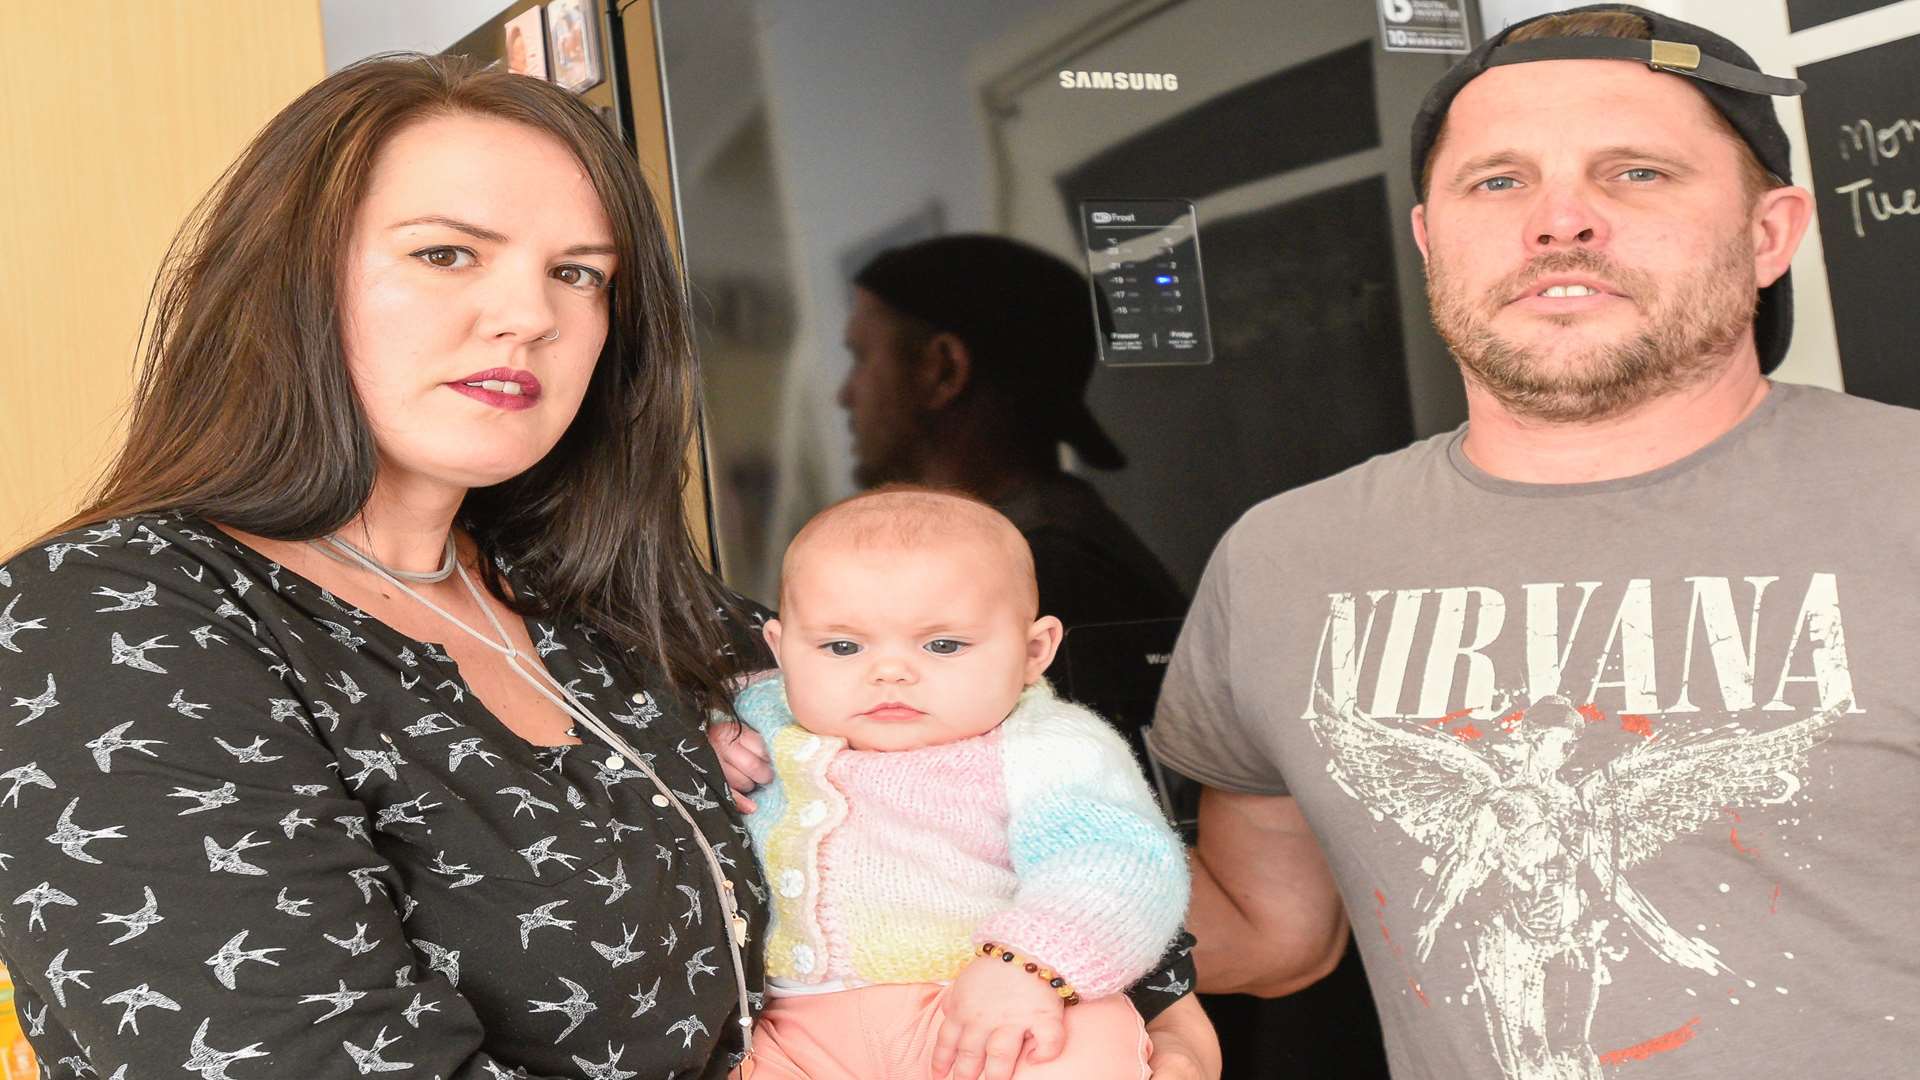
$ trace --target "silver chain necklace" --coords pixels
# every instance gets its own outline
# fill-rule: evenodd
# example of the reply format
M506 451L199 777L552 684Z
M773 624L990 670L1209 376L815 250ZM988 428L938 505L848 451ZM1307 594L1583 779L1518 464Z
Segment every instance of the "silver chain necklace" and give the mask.
M732 933L724 935L734 971L744 1052L752 1052L752 1012L741 949L748 942L748 925L735 898L733 885L723 872L717 855L691 814L631 744L589 710L537 660L519 651L476 585L455 556L454 542L450 533L447 546L453 569L434 581L456 573L500 640L479 632L404 583L397 575L352 545L332 536L324 539L340 549L352 561L381 578L487 648L503 656L512 671L581 726L593 732L626 759L619 764L632 767L650 781L656 792L650 800L658 809L672 808L686 825L702 855ZM320 541L308 542L325 552Z
M426 584L435 584L446 580L454 574L457 566L457 553L452 534L449 533L441 566L432 571L420 572L401 570L385 566L367 552L336 534L324 538L325 543L309 542L320 552L335 561L350 565L354 564L330 548L337 548L354 556L359 564L372 567L389 578Z

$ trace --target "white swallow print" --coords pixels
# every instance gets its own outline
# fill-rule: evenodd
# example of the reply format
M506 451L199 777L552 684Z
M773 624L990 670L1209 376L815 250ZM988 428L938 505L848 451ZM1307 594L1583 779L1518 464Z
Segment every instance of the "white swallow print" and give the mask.
M588 873L588 883L593 886L607 888L609 892L604 904L611 905L631 889L621 860L616 857L616 867L611 878L591 869Z
M47 882L43 882L21 894L12 901L13 905L27 904L31 905L28 927L30 931L37 925L42 933L48 929L44 919L44 908L50 904L65 906L78 906L78 902L72 897Z
M696 1013L667 1027L667 1034L681 1033L684 1037L682 1049L690 1049L692 1040L697 1035L705 1035L710 1033Z
M17 721L15 726L22 726L40 718L59 705L56 695L57 690L54 675L50 672L46 676L46 687L42 693L33 698L15 697L12 703L14 707L23 707L29 710L28 715Z
M690 991L694 990L694 980L697 975L717 973L717 968L704 962L705 957L714 950L716 946L708 946L699 950L685 963L688 985Z
M635 994L629 995L629 999L637 1003L637 1007L630 1018L638 1018L655 1007L662 978L657 976L650 989L644 989L637 983Z
M329 733L337 731L342 718L332 703L324 700L316 700L312 707L311 712L314 717L328 722L328 729Z
M95 609L95 613L116 613L130 611L145 607L157 607L157 583L148 582L144 588L128 592L123 592L103 586L95 590L92 595L98 598L114 600L116 605Z
M460 961L461 951L457 949L449 949L422 938L414 937L409 943L426 955L429 969L445 976L453 987L458 988L460 976Z
M204 711L210 708L209 704L193 703L184 699L184 689L175 691L167 706L171 710L193 720L205 720Z
M330 678L324 681L326 686L335 691L346 695L350 705L357 705L367 696L347 672L341 670L338 674L339 683Z
M378 946L379 940L367 941L368 924L362 923L355 923L355 934L347 938L342 938L322 932L323 938L347 951L350 955L358 956L370 951Z
M557 861L567 870L574 869L572 863L577 862L579 857L551 850L552 844L558 840L558 836L548 836L525 848L517 851L528 863L538 879L541 866L548 861Z
M286 950L279 947L272 947L250 950L243 948L246 939L252 931L243 930L230 939L214 954L203 962L213 969L216 979L229 990L237 989L236 972L240 965L247 962L257 962L272 966L280 966L279 961L270 958L270 954Z
M48 555L48 568L50 573L58 572L67 557L75 552L81 553L93 558L98 558L98 553L93 549L102 545L100 541L83 543L61 542L46 546L42 550Z
M363 841L371 846L373 842L369 831L367 818L362 814L349 814L336 817L333 820L342 826L345 832L349 837Z
M375 867L362 867L349 871L349 875L363 896L363 904L371 903L373 889L378 888L383 896L389 895L386 883L377 877L381 872L391 870L390 866L383 865Z
M163 994L152 990L147 983L136 986L103 999L103 1004L115 1004L124 1005L126 1009L116 1029L116 1035L130 1028L138 1036L137 1013L143 1008L158 1007L171 1011L180 1011L181 1007L177 1002Z
M110 663L153 673L167 674L167 670L145 656L147 652L156 649L171 649L179 646L162 644L165 634L157 635L137 645L129 645L119 631L114 631L110 639Z
M21 1010L27 1022L26 1033L31 1037L39 1037L45 1034L45 1023L51 1004L43 1004L40 1011L37 1015L33 1013L30 1006L22 1001Z
M357 790L371 773L380 772L390 780L398 781L397 766L407 763L397 750L363 750L345 746L344 752L362 765L362 770L344 779L349 786Z
M406 734L416 739L453 730L460 725L445 713L436 712L425 715L403 729Z
M317 622L328 630L332 639L349 649L357 651L366 644L366 639L355 634L351 628L330 620L318 619Z
M429 1012L438 1012L439 1002L424 1002L424 994L416 993L413 999L403 1012L403 1017L411 1028L418 1029L421 1016Z
M113 826L98 830L88 830L73 823L72 816L79 801L77 797L70 801L59 817L55 831L46 837L47 842L61 848L64 853L75 860L97 865L101 861L87 852L86 848L90 843L104 839L124 839L123 826Z
M0 798L0 805L10 805L18 807L21 790L26 786L38 786L53 790L58 787L50 775L37 766L37 762L30 762L26 764L0 773L0 779L12 781L12 785Z
M190 632L198 648L204 649L208 648L210 642L216 642L227 645L228 639L216 632L212 626L208 624L199 627Z
M468 886L483 880L483 875L471 873L467 864L450 864L446 862L445 850L438 852L429 869L449 877L459 877L459 880L447 887L451 889Z
M378 814L375 821L375 828L384 829L397 825L423 825L427 822L422 815L426 812L440 808L441 804L426 801L429 796L421 795L410 800L392 804L382 809Z
M171 546L171 542L159 536L146 525L139 525L136 530L137 534L142 534L137 538L129 541L129 546L136 546L145 545L147 549L147 555L150 557Z
M271 1056L269 1052L260 1050L261 1042L254 1042L236 1051L226 1052L213 1049L204 1042L210 1023L210 1017L202 1021L195 1033L190 1044L190 1058L180 1067L185 1071L201 1073L202 1080L234 1080L226 1070L242 1060Z
M270 718L281 725L293 720L310 735L316 733L301 702L291 699L272 698L268 701Z
M14 617L13 612L21 597L16 595L0 612L0 647L15 653L23 652L15 643L16 634L26 630L46 630L43 617L19 620Z
M109 946L115 946L144 934L151 927L166 918L158 913L157 900L151 886L143 887L144 903L142 907L125 915L102 913L99 919L100 925L117 924L126 928L122 934L108 943Z
M684 895L688 902L688 909L681 917L685 926L691 927L702 921L702 898L697 889L685 884L678 884L675 888Z
M217 618L238 619L246 624L250 634L258 637L258 623L241 608L233 602L231 598L224 598L216 608L214 613Z
M286 887L282 887L277 893L275 905L276 910L295 917L311 917L312 913L305 910L306 906L312 904L313 900L309 898L293 899L288 897Z
M554 1040L556 1045L574 1031L589 1013L597 1009L586 989L578 983L563 976L555 976L571 991L566 999L555 1002L528 1000L532 1013L560 1012L569 1017L569 1023Z
M625 1052L625 1045L617 1048L609 1041L607 1045L608 1058L606 1062L597 1064L577 1055L570 1055L572 1060L582 1069L585 1080L631 1080L640 1074L636 1071L625 1070L618 1067Z
M65 965L71 949L62 949L53 959L44 974L57 1001L63 1009L67 1007L65 996L65 987L68 982L72 982L86 989L92 989L81 977L94 973L89 969L68 969Z
M251 876L265 876L268 872L264 869L248 862L242 856L242 852L255 848L268 846L268 841L253 841L254 832L249 831L229 847L222 847L210 836L203 836L203 847L208 858L210 872L223 872Z
M259 736L250 744L244 747L235 745L218 736L214 736L215 741L241 764L253 764L268 763L282 760L282 755L267 754L264 749L268 737Z
M528 789L518 786L511 786L497 790L497 795L511 795L519 799L512 815L517 817L523 809L532 817L537 818L537 809L544 809L551 812L558 812L558 807L554 804L538 798Z
M477 736L449 744L449 771L456 771L461 763L468 757L479 757L486 766L492 767L495 761L499 760L499 755L484 749L481 744L483 740Z
M534 930L547 927L552 927L571 931L577 920L557 918L553 912L570 901L562 899L538 906L534 911L518 914L523 951L530 947L530 935Z
M590 942L591 947L608 961L612 969L616 970L621 966L641 959L645 954L645 950L634 950L632 945L638 929L628 929L623 921L622 926L622 940L618 945L594 941Z
M353 991L348 989L344 979L340 979L336 991L327 993L303 996L299 1000L299 1004L326 1004L330 1009L312 1021L311 1025L316 1025L339 1016L350 1010L355 1003L368 995L367 991Z
M238 802L237 785L230 780L217 787L205 790L195 790L177 786L167 797L194 800L199 804L178 812L175 816L186 816L216 809Z

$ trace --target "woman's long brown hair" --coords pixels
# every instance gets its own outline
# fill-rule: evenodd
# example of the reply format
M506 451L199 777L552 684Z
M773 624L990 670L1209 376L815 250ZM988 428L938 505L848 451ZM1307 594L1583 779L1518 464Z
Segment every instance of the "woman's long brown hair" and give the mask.
M348 67L315 85L268 123L190 217L173 243L151 295L127 439L85 508L53 532L144 512L182 510L273 539L304 540L331 534L359 514L374 487L376 443L350 382L341 338L338 287L343 259L376 153L402 126L435 115L476 114L521 123L556 137L584 164L611 224L620 270L610 301L608 338L577 416L552 451L523 475L467 494L458 521L479 545L490 591L524 614L580 618L657 665L672 686L704 708L723 707L733 662L722 612L735 606L694 550L682 503L697 400L696 366L680 277L635 157L614 131L574 96L539 79L485 70L460 57L386 56ZM493 567L497 558L511 564L526 586L510 599Z

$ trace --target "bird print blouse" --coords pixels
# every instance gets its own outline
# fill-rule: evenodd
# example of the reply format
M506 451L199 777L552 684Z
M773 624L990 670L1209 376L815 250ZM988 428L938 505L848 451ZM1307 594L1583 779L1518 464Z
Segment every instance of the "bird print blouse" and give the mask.
M394 1073L445 1080L721 1078L739 1057L741 1022L724 905L685 820L632 762L582 729L578 746L539 747L516 736L475 699L441 644L408 638L190 515L137 515L55 537L0 567L0 958L14 977L17 1014L50 1078L332 1079ZM752 1009L760 1008L767 892L698 716L647 666L580 624L530 620L527 629L550 673L625 737L698 824L746 921L745 974ZM1185 938L1132 995L1148 1019L1192 986Z
M424 1078L587 1077L596 1080L723 1076L741 1041L723 902L683 819L633 764L583 730L581 745L539 748L513 734L476 701L441 645L407 638L191 516L138 516L59 537L0 567L0 707L0 810L0 955L16 981L17 1012L51 1077L333 1078L396 1072ZM697 716L603 638L575 625L530 621L528 631L551 674L632 743L700 826L748 920L747 984L758 1002L765 889Z

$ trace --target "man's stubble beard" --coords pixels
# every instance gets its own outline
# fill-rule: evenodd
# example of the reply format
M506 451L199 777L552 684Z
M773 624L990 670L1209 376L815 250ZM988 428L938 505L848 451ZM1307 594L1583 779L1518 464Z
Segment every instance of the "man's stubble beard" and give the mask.
M1710 266L1679 281L1663 295L1658 283L1648 275L1619 266L1595 252L1581 249L1545 254L1475 297L1455 285L1437 252L1428 267L1428 294L1435 326L1470 381L1486 390L1514 416L1554 423L1592 422L1624 414L1651 400L1711 378L1751 326L1757 301L1751 240L1742 232L1719 247ZM1609 280L1649 315L1642 330L1622 341L1593 347L1574 357L1549 357L1494 332L1491 320L1510 298L1544 275L1569 272L1591 273ZM1578 325L1579 315L1543 319L1569 328Z

